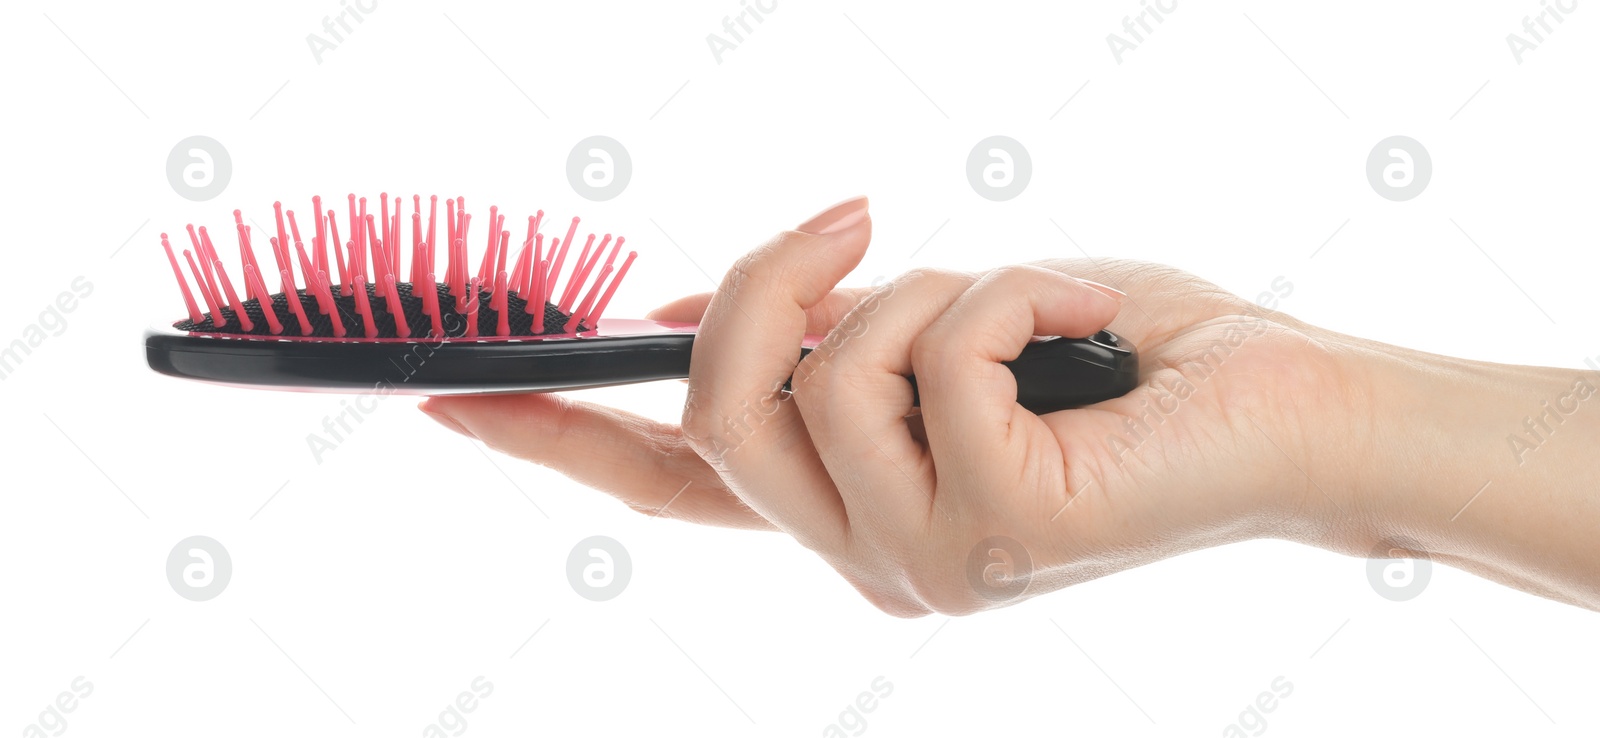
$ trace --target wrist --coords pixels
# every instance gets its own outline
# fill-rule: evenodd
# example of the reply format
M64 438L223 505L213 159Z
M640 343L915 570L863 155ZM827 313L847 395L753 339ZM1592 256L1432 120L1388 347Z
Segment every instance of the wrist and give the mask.
M1540 593L1572 601L1593 595L1573 594L1572 582L1584 579L1581 558L1593 558L1595 545L1589 541L1596 519L1596 505L1587 499L1600 481L1591 453L1600 434L1600 371L1510 366L1445 357L1352 339L1339 350L1341 372L1360 399L1347 417L1327 425L1346 458L1327 491L1338 503L1327 546L1359 557L1393 549L1424 551L1429 556Z

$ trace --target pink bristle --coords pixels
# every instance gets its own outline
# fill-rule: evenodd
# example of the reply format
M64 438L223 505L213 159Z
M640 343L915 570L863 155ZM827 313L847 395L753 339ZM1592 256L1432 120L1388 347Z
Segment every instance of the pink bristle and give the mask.
M388 262L380 230L376 227L378 223L375 214L369 214L364 217L363 231L366 235L364 257L369 257L371 262L363 258L363 270L378 297L383 297L385 293L385 285L383 277L387 269ZM387 223L383 223L383 228L387 229ZM370 263L370 271L367 270Z
M276 228L278 243L286 246L290 243L285 225L284 212L281 201L275 201L273 205L276 224ZM280 263L279 266L280 271L289 265Z
M290 311L296 318L299 324L301 335L310 335L312 331L307 315L297 293L293 291L285 292L285 297L290 307ZM285 281L291 281L292 277L286 269L281 275Z
M314 264L316 271L322 272L327 270L326 245L326 226L322 218L321 196L313 196L313 215L316 220L316 232L313 247L315 259Z
M362 262L360 259L361 250L356 240L352 239L346 243L346 256L353 295L356 290L354 289L356 277L364 275L361 266Z
M368 241L367 225L369 220L367 210L367 199L363 197L357 197L357 215L356 222L351 227L354 234L353 239L360 245L365 245ZM364 266L362 274L366 274Z
M532 243L531 239L518 250L518 255L510 274L511 281L508 285L508 292L515 292L521 297L526 299L528 295L523 286L526 281L523 275L527 267L532 248Z
M286 212L293 242L296 248L300 248L302 241L293 210ZM310 261L306 259L302 259L300 264L302 273L306 286L310 287L310 281L314 273ZM290 251L288 242L281 245L284 252L285 260L289 265L292 277L295 254ZM295 284L291 280L291 285Z
M280 258L279 262L287 262L289 269L279 269L280 276L287 274L287 278L281 279L280 286L280 291L287 295L295 290L295 283L292 270L292 261ZM285 246L275 237L269 237L269 243L275 254L281 253Z
M539 262L543 260L543 235L536 233L533 240L534 251L524 276L524 295L531 295L535 293L534 274L538 267Z
M555 281L559 276L569 250L570 242L557 239L553 239L549 250L555 255L549 272L547 276L547 283L545 287L547 298L555 294Z
M571 318L573 325L573 330L576 331L597 298L605 279L613 269L612 265L606 263L600 271L592 287L583 300L571 314Z
M432 285L436 283L434 272L427 275L430 286L422 291L425 310L432 322L432 335L437 338L445 337L437 294L437 290Z
M200 255L202 269L213 286L217 306L227 305L216 265L220 263L220 257L204 226L199 228L200 240L204 254Z
M420 283L423 272L422 261L425 251L425 246L422 240L422 229L419 197L417 202L415 202L416 208L412 215L413 235L411 251L411 262L410 281L414 284Z
M354 194L349 194L347 203L348 207L348 216L347 220L349 241L357 240L357 236L359 232L359 222L357 210L356 198ZM345 282L347 289L345 296L352 294L348 289L353 284L355 273L352 269L347 277L349 281ZM336 253L340 251L340 246L346 241L341 241L335 234L334 239L334 249ZM330 227L336 226L336 219L330 214ZM346 267L353 267L353 264L346 263Z
M496 278L496 294L501 296L502 305L497 311L498 321L496 335L502 337L509 336L509 330L508 311L505 307L506 300L504 296L507 288L508 274L504 271L499 271Z
M235 227L241 266L245 266L253 264L253 255L249 248L248 227L243 223L241 214L239 210L234 210ZM252 285L246 280L244 285L246 301L254 298Z
M424 268L422 272L429 280L428 284L431 287L437 283L431 281L436 271L436 264L434 244L430 241L425 241L423 245L425 254L424 259Z
M380 195L380 207L381 227L380 238L386 247L393 243L394 235L391 230L391 222L389 212L389 201L387 193L383 191ZM375 270L380 277L387 273L387 269L381 268ZM388 255L386 251L382 255L386 263L388 260ZM380 284L380 293L383 291ZM398 201L395 208L399 207Z
M471 214L462 212L459 217L458 224L459 232L455 246L458 253L459 262L456 271L456 284L458 288L455 295L458 301L458 312L465 310L465 303L469 296L467 292L469 288L467 249L466 245L471 221Z
M170 244L166 233L161 233L160 236L163 248L179 285L192 323L199 324L202 319L200 312L189 289Z
M477 337L478 333L477 320L479 309L479 301L480 281L474 277L470 284L471 295L466 314L467 316L467 337Z
M247 266L255 268L259 271L258 263L251 245L249 226L242 226L240 232L240 243L241 267ZM255 294L253 281L245 280L246 293L245 300L256 299L264 296Z
M329 304L336 308L327 311L332 323L334 336L342 338L346 335L346 331L332 297L327 271L318 271L318 288L322 297Z
M333 255L336 262L340 279L340 296L348 296L352 294L350 276L347 271L346 260L340 247L341 242L337 228L334 210L328 210L327 215L327 224L329 231L329 237L334 244Z
M387 282L386 277L394 276L394 269L393 262L389 257L392 247L391 242L380 240L375 245L375 249L379 256L375 256L374 261L375 273L379 280L385 282L384 292L387 293Z
M205 290L201 290L202 296L214 327L222 327L226 325L226 319L218 307L219 303L213 302L211 295ZM194 257L190 251L184 250L185 257L189 264L191 272L198 283L202 278L200 270L196 265Z
M322 291L317 288L316 280L318 272L308 257L302 243L297 241L295 245L296 251L302 270L305 275L306 291L312 294L317 301L319 314L327 315L330 311L330 304L324 300Z
M220 260L215 260L213 264L215 273L221 284L235 315L244 331L252 331L254 327L253 322L244 311L243 306L224 270Z
M456 242L459 237L456 219L457 212L452 201L447 201L447 240L447 266L445 282L448 288L456 284Z
M425 273L431 283L432 279L436 265L434 261L435 229L437 205L437 195L431 195L430 200L430 208L427 229L427 237L425 242L427 246L427 257Z
M509 231L501 230L500 235L499 253L496 266L496 274L505 273L508 253ZM508 302L505 286L498 285L495 293L496 309L503 311Z
M492 269L494 265L494 260L498 245L500 228L498 210L497 206L491 206L488 222L488 230L484 260L479 269L479 278L487 284L493 279Z
M562 255L563 259L559 260L552 270L552 276L559 276L561 268L561 264L566 254L566 248L570 246L574 238L580 219L575 216L571 221L567 232L563 240L564 245ZM555 287L552 283L551 288Z
M216 285L209 278L202 280L203 274L196 277L197 289L211 298L211 302L221 305L221 297ZM205 257L206 253L201 244L201 239L196 235L195 226L191 224L186 227L194 252L200 255L201 264L209 264Z
M381 222L377 212L371 212L363 215L363 253L365 257L363 263L364 275L368 277L368 284L381 294L382 289L381 280L386 260L382 247L383 242L383 231L387 226L387 222Z
M550 264L548 260L542 260L536 269L537 274L534 278L534 299L528 303L529 312L534 315L534 320L532 332L537 335L543 333L545 329L545 312L544 307L546 300L547 277Z
M566 313L572 306L573 302L577 300L603 253L604 243L599 248L594 250L587 260L581 259L574 266L574 276L559 308ZM610 241L608 233L606 243Z
M542 266L546 263L541 252L539 240L536 236L535 243L535 249L527 267L527 272L524 278L524 289L520 293L525 301L524 312L531 316L537 312L542 313L542 305L539 300L540 288L542 284L541 276Z
M401 216L400 218L401 203L398 196L395 200L395 209L389 229L391 234L391 239L385 242L388 247L389 265L389 271L398 276L401 272L401 257L402 240L400 229Z
M366 282L363 275L357 274L354 279L354 289L357 311L363 320L366 338L375 338L378 333L366 290Z
M598 327L598 323L617 288L628 271L637 256L637 252L630 252L607 289L592 312L592 317L586 318L594 327Z
M396 326L396 336L403 338L411 337L410 329L404 315L397 288L397 281L391 272L384 277L388 288L386 293L388 309L394 319Z
M537 264L543 257L543 241L542 234L536 233L532 241L533 249L530 260L526 269L522 274L519 292L527 300L533 293L533 275L537 268Z
M358 221L353 227L355 234L354 239L358 247L360 258L352 262L352 267L359 263L360 273L368 284L374 285L375 290L380 289L379 285L374 284L372 277L373 273L369 269L368 255L371 250L369 245L374 242L375 234L371 233L371 225L374 219L367 214L367 198L358 198Z
M271 333L275 335L281 334L283 329L272 305L270 298L265 296L270 294L267 290L264 283L255 267L248 265L244 267L245 281L253 286L259 295L263 295L258 301Z
M287 248L274 238L270 240L275 249L285 251L286 255L284 261L292 267L288 269L280 270L282 290L291 313L297 318L302 330L301 335L305 335L310 333L309 323L304 312L304 307L299 297L298 291L292 269L293 257L287 255ZM270 298L263 302L264 307L270 303Z
M508 254L509 236L509 231L503 230L499 230L498 257L495 265L496 272L505 271ZM503 215L500 221L503 225L504 220Z
M447 292L455 298L456 305L455 309L457 313L465 313L467 301L467 290L469 286L465 276L465 247L463 238L456 238L452 246L452 263L455 268L455 280Z
M573 315L576 320L587 316L603 286L606 278L613 270L615 259L625 239L619 236L587 295ZM611 240L608 233L606 238L594 255L597 260L604 249L605 242Z
M292 266L285 262L287 251L280 251L277 246L273 245L269 235L269 241L278 271L288 268L292 270ZM280 235L279 243L287 244L287 235L284 229L281 214L281 202L274 202L274 208L278 226L277 230ZM256 264L259 275L263 274L259 265L259 261L253 251L253 240L247 240L245 245L251 252L252 263ZM234 210L236 222L242 225L242 212ZM245 232L247 237L250 232L248 226ZM264 278L261 284L265 284Z
M355 281L358 276L364 276L364 261L362 257L363 251L357 239L353 238L346 242L346 255L347 265L353 295L355 291Z
M588 260L595 242L595 234L590 234L586 240L585 246L579 255L574 265L573 273L562 292L559 300L554 301L564 313L570 307L577 289L581 286L580 274L584 271L583 267Z
M619 237L613 247L591 289L583 301L573 314L574 318L586 317L604 283L606 277L612 272L615 259L625 239ZM604 245L603 241L601 248L597 250L594 256L597 260Z

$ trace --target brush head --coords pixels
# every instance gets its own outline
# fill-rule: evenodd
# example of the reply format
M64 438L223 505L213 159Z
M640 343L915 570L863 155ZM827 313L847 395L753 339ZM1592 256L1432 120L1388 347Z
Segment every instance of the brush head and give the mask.
M180 262L165 232L160 238L188 311L188 318L174 322L173 329L196 335L346 341L438 340L573 335L593 329L637 254L630 251L618 269L616 262L625 238L589 233L568 274L562 274L581 220L574 216L561 236L545 240L542 210L529 217L526 239L513 249L503 213L491 206L480 259L468 259L472 219L461 198L445 199L444 233L439 237L438 198L430 196L424 221L422 196L412 196L410 248L403 247L402 199L382 193L379 213L368 213L368 199L348 195L344 233L350 237L341 246L338 214L313 196L311 243L304 243L295 213L274 202L275 236L269 234L272 262L258 261L251 229L240 210L233 211L239 251L238 281L231 277L205 227L187 226L190 245ZM278 291L266 287L276 279Z
M317 298L302 288L291 297L281 292L272 294L265 305L256 297L242 302L245 315L251 320L252 330L244 330L232 308L220 307L222 325L218 325L210 313L204 313L199 323L187 318L173 324L173 328L184 332L264 337L303 336L294 327L295 319L289 300L298 300L311 328L303 337L358 341L367 338L363 335L335 336L332 317L318 312ZM594 328L587 323L581 328L567 326L572 317L549 302L544 303L544 326L542 331L534 332L534 316L527 313L528 301L512 292L508 297L508 335L515 336L564 335ZM431 319L420 291L431 288L428 284L402 284L396 284L402 316L408 326L430 326ZM369 305L373 306L376 334L373 338L384 339L429 337L427 333L401 337L397 329L399 323L384 305L386 301L372 285L365 285ZM446 338L466 338L467 316L448 307L456 301L446 285L434 283L431 287L439 304L446 305L441 321ZM361 325L356 296L347 296L333 295L333 302L345 326ZM493 307L491 293L479 293L477 317L484 325L496 326L500 312ZM284 330L276 335L272 333L264 311L268 305L273 310Z

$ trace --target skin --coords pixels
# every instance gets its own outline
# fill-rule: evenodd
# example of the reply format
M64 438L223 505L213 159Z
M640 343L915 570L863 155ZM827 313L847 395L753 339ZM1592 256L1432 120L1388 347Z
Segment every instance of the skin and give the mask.
M1591 458L1600 427L1600 372L1507 366L1436 356L1338 334L1248 302L1189 274L1165 266L1129 261L1052 260L970 274L920 268L876 289L836 287L863 257L872 233L866 200L857 197L779 235L736 262L715 293L687 297L653 311L655 319L700 322L681 425L552 395L428 398L420 407L445 426L612 495L639 512L711 525L780 530L819 554L876 606L896 616L973 613L1200 548L1256 538L1281 538L1356 556L1426 556L1529 592L1600 610L1600 466ZM1141 384L1128 395L1092 406L1037 416L1016 405L1016 384L1000 361L1014 357L1032 335L1087 336L1105 327L1134 342L1141 355ZM829 334L826 344L800 362L798 347L804 333ZM1535 445L1523 421L1546 412L1546 402L1564 409L1545 416ZM913 408L908 373L917 376L922 407ZM1517 452L1512 433L1533 444ZM793 393L779 390L793 374Z

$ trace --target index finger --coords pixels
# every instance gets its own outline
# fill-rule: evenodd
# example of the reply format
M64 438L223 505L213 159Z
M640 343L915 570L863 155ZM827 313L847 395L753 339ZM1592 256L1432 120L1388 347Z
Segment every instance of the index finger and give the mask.
M848 528L843 501L811 442L796 405L782 390L797 365L807 325L807 310L819 304L863 256L872 231L865 198L858 198L831 209L797 231L786 231L738 261L710 300L695 340L682 427L686 438L749 507L814 549L834 548Z

